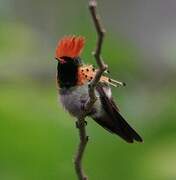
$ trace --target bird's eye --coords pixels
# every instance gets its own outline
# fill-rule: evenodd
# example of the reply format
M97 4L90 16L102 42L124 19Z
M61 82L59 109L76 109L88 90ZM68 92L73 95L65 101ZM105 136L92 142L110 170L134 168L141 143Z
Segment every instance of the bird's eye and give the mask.
M67 62L63 59L65 58L59 58L60 63L63 64Z

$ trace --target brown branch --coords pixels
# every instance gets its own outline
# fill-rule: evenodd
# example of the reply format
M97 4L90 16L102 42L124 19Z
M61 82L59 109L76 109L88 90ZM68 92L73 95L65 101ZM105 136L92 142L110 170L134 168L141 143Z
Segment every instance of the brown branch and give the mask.
M84 174L82 166L82 160L83 156L86 146L86 145L88 141L88 136L86 134L85 122L85 118L84 117L77 119L77 125L76 123L78 130L79 128L80 143L78 147L78 148L75 159L74 164L75 162L75 169L77 176L79 180L86 180L88 179Z
M96 10L97 4L96 0L89 0L89 9L92 16L93 21L97 32L97 41L96 48L94 54L98 68L97 72L94 78L89 85L89 98L86 104L85 103L84 111L77 121L77 126L79 130L80 142L76 155L75 160L75 169L79 180L88 180L88 177L86 177L83 171L82 163L82 159L88 140L88 136L86 135L85 120L85 119L87 115L91 110L97 98L95 92L95 90L96 86L100 79L103 73L107 68L107 66L104 62L101 56L101 51L104 37L105 31L100 23L100 18Z

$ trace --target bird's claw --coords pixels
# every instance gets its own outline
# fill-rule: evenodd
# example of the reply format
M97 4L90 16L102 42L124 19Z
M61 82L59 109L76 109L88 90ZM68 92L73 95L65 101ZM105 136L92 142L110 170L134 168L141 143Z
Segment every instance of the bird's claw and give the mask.
M76 124L76 128L78 128L78 130L81 126L79 121L76 121L75 124ZM85 126L87 126L87 121L84 121Z

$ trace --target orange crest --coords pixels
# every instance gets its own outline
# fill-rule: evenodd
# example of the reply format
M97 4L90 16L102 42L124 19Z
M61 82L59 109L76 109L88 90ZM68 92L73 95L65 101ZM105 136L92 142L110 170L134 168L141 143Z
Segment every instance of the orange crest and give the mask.
M63 57L67 57L74 58L79 56L84 46L85 40L85 38L81 36L67 36L63 38L59 41L59 42L56 49L56 53L55 58L59 60L63 59L61 58Z

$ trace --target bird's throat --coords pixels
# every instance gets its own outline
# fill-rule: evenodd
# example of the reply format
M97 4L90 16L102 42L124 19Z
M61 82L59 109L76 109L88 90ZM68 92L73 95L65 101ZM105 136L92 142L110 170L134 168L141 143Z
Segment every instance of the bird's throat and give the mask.
M78 61L72 59L66 58L67 59L63 59L67 62L65 63L60 63L59 61L57 68L57 81L59 85L60 88L69 88L75 86L76 86L78 79L78 68L80 64Z

